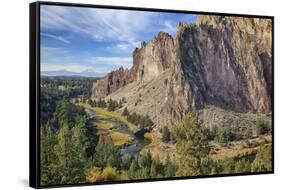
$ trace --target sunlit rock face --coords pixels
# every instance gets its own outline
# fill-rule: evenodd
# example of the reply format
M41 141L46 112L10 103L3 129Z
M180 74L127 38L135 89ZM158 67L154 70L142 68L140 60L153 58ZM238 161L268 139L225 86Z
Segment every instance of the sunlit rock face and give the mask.
M193 109L201 109L208 105L212 105L224 109L232 110L238 112L246 112L251 111L264 113L271 112L272 86L272 24L270 19L260 19L236 17L208 16L201 16L199 15L195 24L191 24L179 23L177 30L176 38L172 38L169 34L161 32L153 39L147 43L143 42L140 47L135 49L133 53L133 65L131 69L127 70L122 68L112 72L102 79L93 84L92 93L93 98L105 98L109 96L116 99L121 99L123 96L128 98L127 106L132 110L143 114L148 113L158 126L171 126L176 123L189 111Z

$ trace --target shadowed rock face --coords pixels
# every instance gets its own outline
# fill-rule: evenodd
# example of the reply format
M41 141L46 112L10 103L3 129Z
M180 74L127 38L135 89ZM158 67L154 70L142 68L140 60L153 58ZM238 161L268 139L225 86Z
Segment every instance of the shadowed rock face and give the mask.
M152 103L151 107L161 105L160 112L156 113L150 113L152 118L156 118L156 123L160 126L170 126L180 120L186 113L192 109L199 109L203 108L207 105L212 105L226 109L241 112L254 111L264 113L271 111L272 87L272 56L271 52L272 40L272 24L270 19L261 19L234 17L210 16L198 16L195 24L188 24L180 23L177 30L176 38L174 39L167 33L161 32L152 40L147 43L143 42L140 48L136 48L133 53L133 66L129 71L122 68L113 72L93 85L93 90L92 97L105 97L118 91L118 95L122 96L121 89L130 83L148 88L153 81L165 85L161 99L157 100L159 92L153 94L153 89L147 89L151 93L150 97L156 101L163 101L158 105Z
M113 71L110 73L105 77L99 80L95 83L93 83L92 92L92 96L96 98L103 98L108 95L120 88L133 81L132 80L130 77L129 72L127 69L123 69L123 67L122 67L117 70Z

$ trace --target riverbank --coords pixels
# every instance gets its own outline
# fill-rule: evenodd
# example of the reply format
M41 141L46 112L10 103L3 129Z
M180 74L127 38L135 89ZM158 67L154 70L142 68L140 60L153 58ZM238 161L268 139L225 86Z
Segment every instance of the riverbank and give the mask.
M117 113L108 111L104 109L90 106L90 105L83 103L78 104L84 107L86 111L91 117L93 125L98 131L98 135L108 136L111 138L114 145L120 147L121 154L124 156L132 156L134 157L141 153L143 149L151 143L151 139L145 136L135 135L138 130L137 126L127 121L125 117Z
M112 139L114 145L117 146L122 147L125 145L129 144L133 141L133 137L130 136L130 135L117 131L117 126L113 124L113 122L105 120L100 120L96 119L93 121L93 125L96 129L97 128L99 135L108 136Z
M92 107L88 104L84 103L79 103L79 105L84 107L85 108L89 109L95 112L96 114L95 118L100 120L101 119L110 119L121 123L127 126L129 130L133 132L134 134L138 129L139 128L135 125L129 122L128 122L126 118L120 114L115 112L111 112L101 108L96 107Z

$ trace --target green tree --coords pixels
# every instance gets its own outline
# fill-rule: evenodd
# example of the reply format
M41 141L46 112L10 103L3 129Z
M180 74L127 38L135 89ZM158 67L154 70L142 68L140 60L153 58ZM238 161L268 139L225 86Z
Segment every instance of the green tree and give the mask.
M120 153L117 147L115 147L111 139L112 138L108 138L101 136L100 135L99 141L96 147L96 151L93 157L93 165L98 167L102 169L106 167L107 166L116 167L114 168L120 169L121 164L122 162Z
M102 107L102 101L100 97L97 102L97 107Z
M119 100L118 107L119 109L123 107L123 105L122 100Z
M133 160L130 166L128 173L130 179L136 179L137 177L137 173L139 169L139 166L137 160L133 159Z
M167 156L165 162L165 169L164 174L165 172L165 177L174 177L176 174L177 168L171 161L169 156Z
M54 132L52 130L50 123L48 122L46 126L41 126L40 129L40 164L41 168L40 171L41 175L40 179L41 181L41 185L54 184L56 184L58 179L57 178L55 169L56 169L57 158L55 154L54 147L57 142L56 136Z
M162 141L166 143L168 143L169 142L171 138L171 134L169 128L168 127L164 127L164 129L163 127L161 131L162 137Z
M140 156L140 159L139 163L141 168L146 168L144 167L150 168L152 163L152 157L150 151L147 151Z
M72 171L75 167L73 160L74 159L75 160L74 156L75 154L73 149L73 145L71 137L72 135L71 130L68 125L67 123L63 123L63 124L58 134L58 143L55 147L56 154L58 158L58 173L57 175L61 178L60 183L72 183Z
M194 112L189 112L182 121L180 125L176 127L174 132L177 140L176 147L177 151L180 156L180 166L177 172L179 176L185 176L204 175L204 168L203 161L209 157L210 147L206 135L204 135L204 131L199 123L197 114Z
M144 117L144 122L145 120L144 125L144 127L149 127L153 126L154 123L152 121L148 114L147 113Z
M253 131L251 127L248 127L246 130L244 135L246 139L251 139L253 136Z
M89 105L93 107L93 101L91 99L87 99L89 100L87 101Z
M208 136L208 140L214 140L218 134L219 130L217 126L213 126L209 129L209 133L207 134Z
M159 172L160 174L158 167L159 169L159 166L157 162L158 161L153 160L151 164L150 171L150 176L151 178L155 178L159 176Z
M87 158L87 154L86 150L90 147L89 141L87 137L86 118L82 116L76 126L72 128L72 145L73 150L72 161L75 168L72 168L76 171L72 171L73 176L72 181L77 182L83 182L85 178L84 173L85 168L88 160Z
M97 107L97 101L95 100L93 100L93 105L91 106L96 107Z
M263 135L269 132L270 132L270 128L268 122L262 121L263 120L258 120L256 125L256 129L257 135Z
M127 117L128 115L129 117L129 112L126 106L122 113L122 115Z
M228 125L227 126L223 126L222 129L221 128L218 132L218 134L215 139L217 142L222 143L224 144L229 142L235 140L235 134L232 127Z

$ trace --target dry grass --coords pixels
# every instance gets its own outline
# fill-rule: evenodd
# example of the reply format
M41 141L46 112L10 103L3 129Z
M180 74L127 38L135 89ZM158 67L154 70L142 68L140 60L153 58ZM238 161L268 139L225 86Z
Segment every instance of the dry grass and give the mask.
M93 110L97 115L96 114L96 119L111 119L121 123L127 126L130 131L135 132L137 131L138 127L135 125L127 121L127 119L120 114L115 112L110 112L104 109L95 107L92 107L88 104L81 103L80 105L86 108Z
M141 151L141 154L147 151L150 151L151 155L152 155L153 159L158 159L163 162L164 162L168 155L170 158L170 159L176 162L176 160L178 160L177 156L176 151L175 145L169 144L162 142L160 134L156 132L148 132L144 134L144 137L148 139L151 143L143 148Z
M156 144L160 142L161 140L161 139L158 134L157 134L154 132L148 132L144 134L144 137L150 141L152 145L153 144Z
M110 131L110 136L115 146L124 146L122 145L130 143L133 139L133 138L128 135L118 132L114 131Z
M114 125L112 123L108 122L95 121L94 124L98 130L109 130L114 128Z
M129 143L134 139L128 135L115 131L114 130L114 125L112 123L108 122L95 121L94 124L94 126L98 129L99 133L100 134L104 136L110 136L110 137L112 140L114 145L117 146L122 146Z
M267 135L269 136L265 136L254 139L248 141L255 145L251 147L245 147L245 140L237 141L233 142L231 147L223 147L219 145L216 143L211 143L214 149L215 149L214 154L212 154L212 158L214 159L218 159L231 158L236 156L241 155L248 153L249 154L254 153L263 145L268 146L272 144L272 139L271 135ZM266 141L263 140L266 139Z

